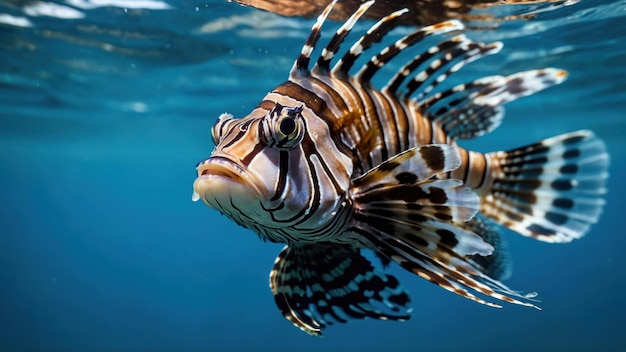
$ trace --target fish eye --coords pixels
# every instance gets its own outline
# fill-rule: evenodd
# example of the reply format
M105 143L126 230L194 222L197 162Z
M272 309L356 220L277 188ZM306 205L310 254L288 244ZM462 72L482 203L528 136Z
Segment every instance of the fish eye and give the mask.
M280 149L291 149L298 145L302 140L304 136L305 128L304 122L301 114L303 107L296 107L294 108L283 106L277 103L275 107L270 112L266 117L266 128L265 139L268 145Z
M280 123L280 132L285 135L289 135L293 133L296 129L296 122L294 118L288 117L284 117Z

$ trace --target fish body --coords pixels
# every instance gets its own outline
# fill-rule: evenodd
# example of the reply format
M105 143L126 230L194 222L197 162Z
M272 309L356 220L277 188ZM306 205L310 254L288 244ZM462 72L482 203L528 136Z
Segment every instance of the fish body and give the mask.
M335 33L312 66L310 58L321 35L321 27L336 2L331 3L319 17L292 68L288 80L268 93L248 116L238 119L222 113L211 132L216 146L210 157L198 164L193 195L266 240L288 244L277 258L269 280L277 305L286 318L308 334L319 335L326 326L352 318L409 319L409 297L396 278L385 272L386 263L393 262L440 287L477 302L499 307L475 294L536 308L530 299L500 283L509 273L509 261L503 240L497 233L496 223L529 237L548 242L568 242L584 235L601 214L609 161L604 143L590 131L574 131L516 149L483 154L459 147L456 141L474 138L494 130L502 121L504 104L562 82L568 73L554 68L537 69L506 76L490 76L449 88L438 86L467 63L500 50L501 43L484 44L475 42L462 35L463 25L457 21L448 21L415 30L375 54L357 70L354 65L374 44L382 40L407 11L395 11L374 24L339 57L335 57L351 29L372 4L372 0L361 5ZM383 88L372 87L371 79L383 66L405 50L416 50L416 56L404 64ZM439 43L422 51L415 49L429 37L441 38ZM384 264L378 267L363 252L372 251Z

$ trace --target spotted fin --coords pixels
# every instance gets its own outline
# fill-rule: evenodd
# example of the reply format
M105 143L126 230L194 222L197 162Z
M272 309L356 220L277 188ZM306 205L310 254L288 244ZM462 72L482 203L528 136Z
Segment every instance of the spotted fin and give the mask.
M472 231L479 230L479 224L468 222L474 218L478 205L478 196L460 181L452 179L441 180L433 176L456 169L460 163L456 147L449 145L427 145L409 150L394 157L353 181L353 193L355 210L354 221L348 230L365 246L376 250L382 255L399 264L405 269L454 293L483 304L499 307L472 294L466 288L512 303L530 306L535 305L525 301L523 296L505 286L493 277L488 258L481 263L476 256L497 258L500 254L494 254L494 248L488 237L484 238Z
M426 145L421 147L412 148L393 157L353 181L351 189L356 209L355 218L385 230L396 226L407 229L414 241L439 242L449 238L454 245L448 249L465 254L489 254L492 248L475 235L451 225L451 221L466 221L474 217L479 207L479 197L468 187L463 186L461 181L452 179L440 180L432 177L438 174L454 170L460 165L460 160L456 147L449 145Z
M359 319L370 318L401 321L410 319L409 296L396 278L375 267L368 259L361 255L360 250L347 245L320 243L314 244L291 244L283 249L277 258L270 274L270 286L277 305L283 316L297 327L311 335L320 336L324 328L335 323L343 323L350 319Z
M488 153L488 158L493 165L491 170L500 170L494 172L490 194L486 196L481 207L481 213L501 224L523 235L547 242L567 242L582 237L589 229L590 225L597 221L602 211L604 203L603 195L606 191L605 185L608 174L609 159L604 143L590 131L582 130L550 138L534 144L504 152Z

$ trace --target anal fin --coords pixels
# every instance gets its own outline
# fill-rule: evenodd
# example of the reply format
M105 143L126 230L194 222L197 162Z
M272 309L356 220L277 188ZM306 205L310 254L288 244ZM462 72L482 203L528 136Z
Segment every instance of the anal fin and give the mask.
M480 236L483 240L491 245L494 249L492 253L488 256L474 255L469 256L468 259L484 274L495 280L505 280L511 276L512 264L506 242L498 232L496 225L491 221L479 215L473 219L463 224L464 228Z

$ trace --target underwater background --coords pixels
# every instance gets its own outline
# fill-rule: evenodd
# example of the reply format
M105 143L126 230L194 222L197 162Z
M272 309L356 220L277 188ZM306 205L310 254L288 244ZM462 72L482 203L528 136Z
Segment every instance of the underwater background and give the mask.
M196 163L208 157L213 147L209 128L223 111L244 117L270 89L283 82L309 31L313 19L289 18L219 0L94 0L40 1L2 0L0 8L0 351L569 351L626 351L626 237L624 233L626 198L624 186L626 142L626 0L584 0L506 8L512 12L535 11L533 18L496 22L497 30L476 26L467 36L478 41L504 41L504 50L465 67L454 79L460 80L549 66L567 69L571 74L565 83L508 105L504 122L496 131L463 145L478 151L506 150L574 129L589 128L606 141L612 159L604 215L585 238L564 245L542 243L502 230L513 259L513 276L505 282L510 288L537 293L542 311L510 305L497 310L460 298L396 267L391 269L412 294L413 318L405 323L366 320L328 327L323 338L312 338L291 325L276 309L268 284L269 271L282 245L261 242L256 235L202 204L190 201ZM336 21L324 28L325 39L339 26Z

